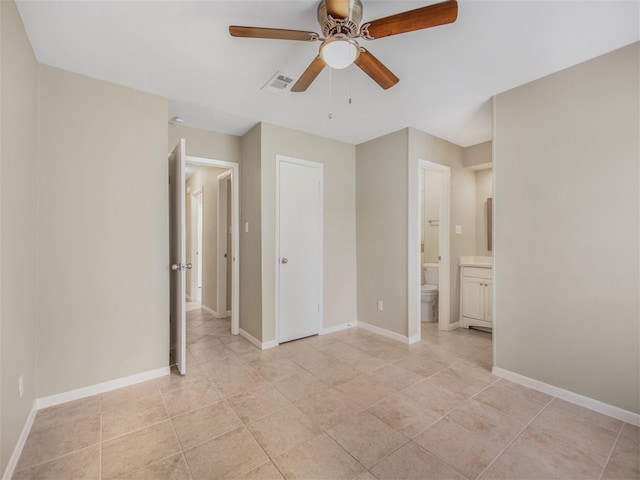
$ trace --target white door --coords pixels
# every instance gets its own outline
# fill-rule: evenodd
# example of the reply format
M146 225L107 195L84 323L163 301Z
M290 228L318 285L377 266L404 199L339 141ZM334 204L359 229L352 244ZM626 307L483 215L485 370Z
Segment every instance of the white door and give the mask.
M277 206L279 218L278 273L278 342L280 343L320 333L322 321L322 200L322 165L278 157L278 189Z
M185 197L185 140L182 138L169 157L170 246L170 263L171 267L170 278L170 342L176 364L180 373L184 375L186 371L186 288L185 264L186 252Z

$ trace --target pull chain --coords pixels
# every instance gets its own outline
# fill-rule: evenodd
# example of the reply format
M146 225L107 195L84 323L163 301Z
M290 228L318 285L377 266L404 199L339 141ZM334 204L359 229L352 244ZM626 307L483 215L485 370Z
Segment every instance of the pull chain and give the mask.
M332 119L333 116L331 111L332 109L332 69L333 68L329 67L329 110L328 119Z

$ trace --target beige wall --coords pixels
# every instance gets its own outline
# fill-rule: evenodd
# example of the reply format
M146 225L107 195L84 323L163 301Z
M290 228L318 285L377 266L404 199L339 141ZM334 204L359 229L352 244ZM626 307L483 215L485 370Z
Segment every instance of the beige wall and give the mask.
M0 463L0 475L4 471L37 396L36 378L37 280L37 232L38 82L38 64L26 35L20 16L13 1L2 1L0 6L0 161L0 260L2 275L0 294L0 330L2 335L0 345L0 422L1 426ZM24 374L24 396L20 398L18 392L18 377Z
M201 167L186 183L191 193L187 195L189 202L187 206L187 261L195 265L197 260L192 247L192 225L195 233L195 216L196 210L191 208L192 195L199 190L203 192L203 242L202 261L203 265L202 284L202 304L212 310L216 311L220 317L225 317L227 312L217 312L218 305L217 292L217 240L218 230L217 226L218 218L218 176L229 169L206 167ZM195 270L191 269L189 276L188 288L194 281Z
M638 43L499 95L495 99L495 282L495 342L497 366L543 382L635 412L640 412L639 231L639 66L640 51Z
M186 140L186 155L239 163L241 160L241 137L174 124L169 123L168 126L168 150L171 151L182 137Z
M492 256L493 252L488 249L487 224L487 199L493 197L493 170L489 168L475 171L476 183L476 251L476 255L485 256Z
M240 280L239 294L240 296L239 317L240 328L259 340L263 342L262 315L262 275L261 232L261 140L262 124L258 124L242 137L242 164L240 178ZM248 232L245 231L245 226L248 222L249 228Z
M356 192L358 321L389 330L403 335L407 335L407 183L408 131L404 129L356 146ZM384 300L384 311L377 311L377 300Z
M310 134L263 123L261 145L262 171L261 191L262 207L262 288L263 342L275 339L275 267L276 263L275 226L275 201L276 159L277 154L320 163L324 165L323 244L323 327L327 328L357 320L355 198L355 146Z
M469 168L476 168L481 166L488 167L492 161L492 144L491 140L486 142L471 146L463 149L463 166Z
M410 127L409 132L408 150L409 166L411 172L417 172L420 159L430 161L449 166L451 170L450 213L450 312L452 324L459 320L460 285L458 264L460 255L475 255L476 243L475 227L476 223L476 189L475 172L463 167L463 148L441 139ZM462 225L462 235L455 235L455 225Z
M40 66L40 154L38 182L39 202L39 256L40 264L39 296L38 395L42 397L167 366L169 337L168 264L167 99L46 66Z

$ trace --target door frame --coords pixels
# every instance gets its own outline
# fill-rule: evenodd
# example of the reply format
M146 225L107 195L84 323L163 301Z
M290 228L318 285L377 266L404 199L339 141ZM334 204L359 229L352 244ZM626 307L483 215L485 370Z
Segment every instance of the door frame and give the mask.
M198 284L202 282L202 271L203 265L202 260L203 256L202 245L203 236L204 200L204 186L192 193L192 206L191 210L192 222L192 263L195 250L198 252L194 266L191 285L192 301L196 301L201 304L202 302L202 287L198 288ZM195 290L195 295L193 294Z
M226 252L228 256L227 235L227 186L226 182L229 181L229 187L232 182L230 170L221 174L217 178L218 185L217 198L217 229L216 233L217 237L217 270L216 274L217 282L217 294L216 310L220 318L226 317L228 309L226 303L227 291L226 293L227 281L227 258L223 256ZM225 184L223 196L221 186ZM224 243L224 250L222 247Z
M323 299L324 291L324 270L323 266L324 246L324 166L322 163L304 160L292 157L276 154L275 171L276 175L275 190L275 292L275 345L279 345L280 333L280 307L279 303L280 283L280 173L280 167L281 163L285 162L320 169L319 207L320 223L319 234L320 240L319 265L319 269L321 280L319 283L320 312L320 330L322 330L324 323L324 303Z
M239 183L240 168L239 163L186 155L185 159L186 163L202 166L206 166L229 169L231 172L232 206L231 210L232 226L232 301L231 332L234 336L239 334L239 270L240 249L239 234Z
M430 161L419 159L416 164L417 172L409 172L409 208L408 263L407 267L408 275L408 330L410 343L421 341L421 318L420 314L421 304L421 251L420 247L421 235L422 203L420 196L420 184L422 180L423 169L442 174L442 183L440 207L439 232L439 248L440 252L438 297L439 313L438 321L439 329L447 331L455 329L459 326L459 319L455 322L451 323L451 266L450 243L450 206L451 170L449 166Z

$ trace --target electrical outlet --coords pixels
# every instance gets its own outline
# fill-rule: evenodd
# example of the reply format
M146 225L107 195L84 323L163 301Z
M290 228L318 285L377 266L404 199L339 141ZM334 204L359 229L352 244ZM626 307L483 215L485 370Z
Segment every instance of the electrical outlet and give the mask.
M23 374L21 374L19 378L18 387L20 399L21 398L23 397L24 389L24 383Z
M378 300L377 303L377 310L379 311L383 311L383 300Z

